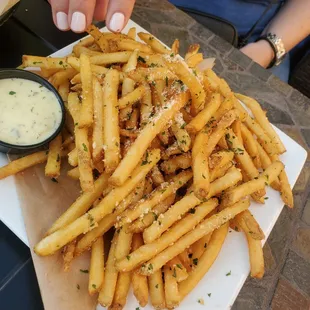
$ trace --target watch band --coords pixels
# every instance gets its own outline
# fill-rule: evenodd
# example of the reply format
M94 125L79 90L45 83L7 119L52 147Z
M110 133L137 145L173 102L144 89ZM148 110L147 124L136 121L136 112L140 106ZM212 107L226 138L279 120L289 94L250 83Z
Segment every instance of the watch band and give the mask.
M279 65L281 63L285 56L286 52L284 45L281 39L274 34L270 33L267 34L260 37L259 37L257 41L262 40L263 40L267 41L270 45L274 52L274 59L273 59L268 67L269 68Z

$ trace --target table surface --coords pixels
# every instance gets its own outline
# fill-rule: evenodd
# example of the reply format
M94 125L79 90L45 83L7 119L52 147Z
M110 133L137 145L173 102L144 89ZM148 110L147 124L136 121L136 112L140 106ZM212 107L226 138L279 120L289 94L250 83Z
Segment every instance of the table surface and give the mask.
M224 41L164 0L137 0L132 19L168 45L177 37L181 43L180 51L182 56L190 43L199 43L205 56L217 58L215 71L227 80L234 91L241 92L256 98L268 112L269 120L309 151L310 143L310 99L306 97L265 70ZM248 279L233 306L233 310L276 309L310 309L310 198L309 191L310 161L308 160L294 189L295 205L293 210L284 208L264 248L266 267L266 273L263 280ZM18 66L21 62L21 54L48 55L78 39L81 36L70 32L62 33L53 25L49 6L47 2L42 0L23 0L14 16L0 28L0 68ZM0 222L0 309L9 310L42 310L43 306L30 254L29 249Z

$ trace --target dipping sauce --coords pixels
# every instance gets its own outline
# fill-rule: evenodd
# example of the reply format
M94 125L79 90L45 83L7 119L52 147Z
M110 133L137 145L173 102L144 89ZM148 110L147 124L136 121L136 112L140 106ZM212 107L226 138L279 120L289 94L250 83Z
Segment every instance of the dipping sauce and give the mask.
M42 85L36 82L30 80L18 78L8 78L6 79L0 79L0 140L4 142L16 145L33 145L42 142L51 136L58 128L62 120L62 112L60 104L54 93Z

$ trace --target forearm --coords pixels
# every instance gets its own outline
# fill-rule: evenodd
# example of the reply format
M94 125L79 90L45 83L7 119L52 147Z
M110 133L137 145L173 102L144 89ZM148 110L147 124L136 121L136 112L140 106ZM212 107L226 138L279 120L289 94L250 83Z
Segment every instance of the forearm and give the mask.
M289 0L275 17L266 28L263 33L274 33L281 38L284 44L285 48L287 52L289 51L310 34L310 0Z

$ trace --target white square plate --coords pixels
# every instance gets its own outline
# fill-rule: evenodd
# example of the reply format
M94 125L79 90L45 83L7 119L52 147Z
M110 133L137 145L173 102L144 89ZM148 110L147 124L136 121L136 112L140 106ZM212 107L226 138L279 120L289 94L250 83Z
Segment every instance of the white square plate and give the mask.
M204 309L219 309L221 310L230 309L250 271L247 242L243 234L231 231L228 235L221 251L217 259L209 271L199 284L181 304L179 310L185 310L193 307L198 309L203 306L198 303L198 299L204 298ZM27 236L24 225L18 197L16 190L13 176L0 181L0 192L1 196L0 217L4 224L10 228L26 245L28 245ZM278 193L268 187L267 194L269 198L263 206L252 202L250 209L259 223L267 239L284 205ZM307 153L302 147L281 131L277 129L276 130L288 151L280 157L285 165L289 181L292 187L297 179L307 158ZM74 43L51 55L55 57L62 57L68 55L72 50ZM131 292L125 309L132 310L139 306ZM130 20L123 32L127 33L130 27L136 27L138 32L148 32ZM6 155L0 153L0 166L7 164L8 160ZM150 305L143 309L153 309ZM99 305L96 310L103 309ZM108 30L103 27L103 31ZM226 276L229 272L231 276Z

